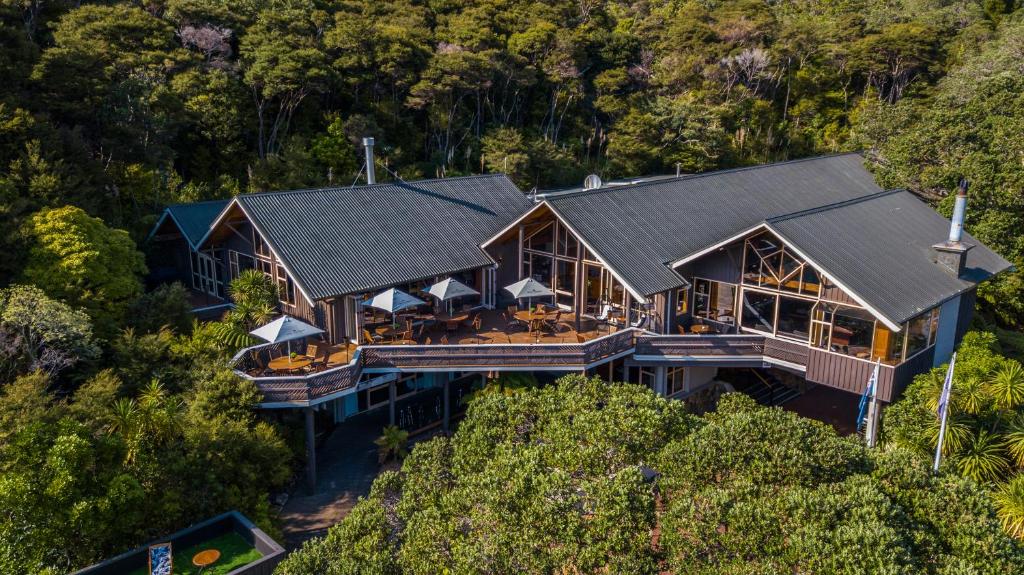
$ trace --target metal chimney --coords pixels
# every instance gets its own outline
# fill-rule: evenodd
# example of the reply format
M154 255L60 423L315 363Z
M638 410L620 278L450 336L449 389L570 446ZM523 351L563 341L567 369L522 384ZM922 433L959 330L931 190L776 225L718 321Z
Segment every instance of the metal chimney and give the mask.
M968 183L966 179L961 179L959 183L959 187L957 195L955 199L955 204L951 222L950 231L948 239L948 243L952 244L961 243L967 198Z
M375 184L376 182L374 166L374 156L373 151L374 141L374 137L363 137L363 143L365 150L365 166L366 170L367 184Z
M938 264L948 272L955 277L960 277L964 274L967 253L973 246L962 242L962 238L967 199L968 183L966 179L961 179L956 198L947 241L933 245L934 262Z

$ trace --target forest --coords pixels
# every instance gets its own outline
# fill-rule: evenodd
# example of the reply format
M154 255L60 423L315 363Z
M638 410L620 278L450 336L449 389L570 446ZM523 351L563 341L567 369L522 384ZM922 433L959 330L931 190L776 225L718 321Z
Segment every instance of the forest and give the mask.
M859 149L883 188L907 188L949 216L952 191L961 177L971 182L966 229L1021 268L1024 263L1024 13L1021 0L238 0L70 1L0 0L0 320L0 573L64 573L227 509L238 509L275 535L271 495L283 491L302 464L301 433L292 422L257 413L258 391L222 368L247 331L273 314L274 288L249 277L230 286L237 307L220 323L193 323L183 287L147 285L146 235L166 205L251 192L362 183L360 138L376 137L380 180L445 177L486 172L507 172L524 191L576 185L589 173L613 177L712 170ZM1006 573L1021 551L997 532L1024 535L1024 396L1024 279L1015 271L981 286L976 334L969 338L947 449L947 474L931 478L921 464L935 444L936 372L920 377L882 422L887 451L864 453L813 424L731 402L720 417L691 418L642 394L629 398L668 419L645 431L658 439L614 462L559 447L498 454L518 442L471 420L461 435L416 449L403 473L382 476L367 503L323 541L288 562L285 573L435 572L440 557L468 567L486 559L500 571L594 570L600 564L638 572L669 566L680 573L812 570L817 572ZM425 481L446 481L452 493L506 496L483 488L545 462L545 457L565 457L588 470L580 476L549 473L520 509L497 499L475 521L521 528L523 512L552 520L535 525L539 541L570 528L578 549L525 548L520 531L497 529L490 540L468 538L452 500L434 501ZM763 464L711 479L688 466L694 458L720 457L739 465L713 438L773 426L796 426L827 451L811 453L768 433L761 448L806 462L806 469ZM321 570L339 540L366 551ZM713 514L741 518L749 536L717 530ZM661 473L659 501L635 470L641 463ZM405 524L438 530L395 543ZM653 525L667 526L656 547L637 535ZM476 410L481 420L503 417L489 398ZM448 461L473 470L461 484L447 474ZM782 541L772 535L778 526L795 526L801 538ZM810 512L825 507L858 516L862 523ZM549 513L579 510L572 525L559 525ZM592 428L594 446L610 438L604 423ZM748 566L739 560L751 544L761 550ZM483 469L482 460L499 454L502 467ZM700 552L687 537L716 543ZM554 401L556 390L527 401ZM550 433L569 434L563 420Z

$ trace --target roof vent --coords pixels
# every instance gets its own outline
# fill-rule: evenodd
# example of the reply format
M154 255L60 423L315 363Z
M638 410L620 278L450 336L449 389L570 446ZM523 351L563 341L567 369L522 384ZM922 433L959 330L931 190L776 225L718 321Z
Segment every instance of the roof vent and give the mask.
M602 185L602 180L598 175L594 174L590 174L584 179L583 188L585 190L599 189Z

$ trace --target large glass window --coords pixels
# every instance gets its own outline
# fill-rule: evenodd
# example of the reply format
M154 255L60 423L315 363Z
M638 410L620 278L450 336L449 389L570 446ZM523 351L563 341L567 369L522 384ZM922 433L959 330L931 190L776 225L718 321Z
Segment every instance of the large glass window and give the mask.
M934 345L936 340L939 321L939 307L931 309L929 325L929 346Z
M777 334L806 341L809 337L812 309L815 302L808 300L784 296L779 297Z
M557 274L554 289L556 293L556 300L558 304L571 308L573 307L575 298L576 267L575 262L558 259L556 263Z
M704 318L725 323L734 324L736 293L736 286L726 283L703 279L695 277L694 284L694 315Z
M288 275L285 269L281 266L277 266L277 282L280 301L283 303L294 306L296 302L295 291L295 287L294 283Z
M930 313L925 313L914 318L909 321L906 329L907 335L906 352L905 357L909 358L928 347L930 338L929 332L931 321Z
M579 243L565 227L560 225L559 227L558 240L558 246L557 255L575 259L578 255Z
M554 222L543 225L543 227L527 236L525 240L524 249L549 253L554 253Z
M689 309L689 288L684 288L677 291L676 298L676 316L682 316L688 313Z
M239 277L241 272L255 267L255 259L248 255L230 249L229 254L229 270L231 279L235 279Z
M742 326L745 328L768 333L774 333L776 303L779 296L748 290L744 290L742 297Z
M671 396L681 392L685 391L685 367L669 367L667 370L667 395Z
M871 354L871 347L875 324L873 317L863 310L841 306L834 306L833 319L830 350L860 358L869 359Z
M533 253L525 253L524 256L525 267L524 272L524 277L531 277L547 286L551 287L551 273L553 260L551 256Z

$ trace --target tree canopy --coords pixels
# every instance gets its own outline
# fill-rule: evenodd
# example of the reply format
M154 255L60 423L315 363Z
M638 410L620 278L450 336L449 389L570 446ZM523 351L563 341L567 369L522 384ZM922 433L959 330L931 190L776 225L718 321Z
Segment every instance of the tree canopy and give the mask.
M853 439L839 437L829 426L777 409L761 408L744 395L724 395L717 412L703 417L688 416L683 403L663 398L640 386L567 376L554 385L513 394L484 394L473 400L465 420L451 438L439 437L416 445L400 471L379 475L371 491L338 526L288 557L277 570L280 575L379 573L580 573L585 572L709 574L803 572L828 573L1008 573L1024 562L1024 547L1002 532L987 491L953 474L931 475L927 460L902 447L868 451Z

